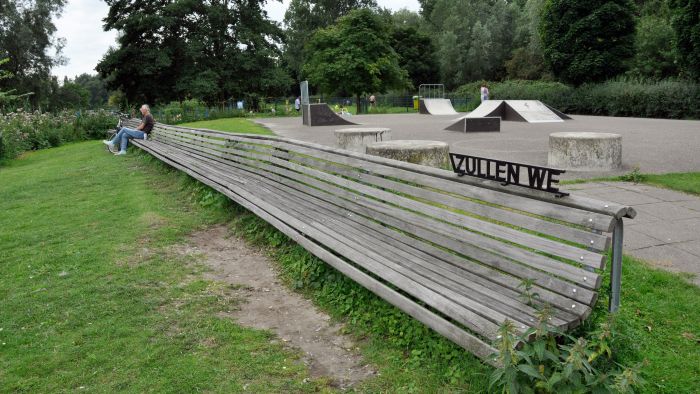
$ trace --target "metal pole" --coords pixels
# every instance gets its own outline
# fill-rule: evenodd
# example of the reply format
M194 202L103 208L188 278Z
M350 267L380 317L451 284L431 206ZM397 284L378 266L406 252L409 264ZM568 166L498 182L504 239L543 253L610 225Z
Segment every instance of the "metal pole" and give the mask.
M621 286L622 264L623 238L623 218L617 218L613 232L612 266L611 269L611 292L609 310L611 312L615 312L619 309L620 303Z

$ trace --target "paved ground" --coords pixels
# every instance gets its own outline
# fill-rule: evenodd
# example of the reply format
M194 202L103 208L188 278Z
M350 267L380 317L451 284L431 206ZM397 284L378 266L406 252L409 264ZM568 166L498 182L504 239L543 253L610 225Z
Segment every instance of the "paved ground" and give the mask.
M413 114L389 114L385 115L362 115L350 117L354 121L368 127L387 127L392 129L392 139L411 139L444 141L450 144L451 151L462 153L539 165L547 165L548 137L552 132L569 131L610 132L622 134L623 139L623 169L617 172L567 172L561 179L577 179L616 175L627 173L637 166L645 173L658 173L700 171L700 121L580 116L573 116L573 120L562 123L550 123L532 124L521 122L501 122L501 133L465 133L442 130L453 122L456 116L436 116ZM301 124L301 118L270 118L257 121L281 136L331 145L335 145L334 130L345 126L306 127Z
M562 179L576 179L613 176L628 172L638 165L643 173L658 173L700 171L700 121L580 116L573 116L573 120L562 123L531 124L519 122L501 122L501 133L462 133L442 130L453 122L456 116L434 116L414 114L393 114L389 115L361 115L350 118L366 127L388 127L392 129L392 139L412 139L444 141L450 143L450 151L539 165L547 165L548 135L560 131L618 132L623 138L623 170L616 172L599 173L589 172L567 172ZM625 252L645 260L658 267L676 272L685 272L695 275L692 281L700 287L700 198L690 195L659 188L622 182L597 182L582 184L568 185L562 188L584 195L632 206L639 212L637 218L625 222ZM335 142L333 131L344 126L309 127L303 126L300 118L270 118L257 121L281 136L334 146Z
M632 220L625 219L624 236L624 252L647 261L654 266L674 272L683 272L693 274L692 282L700 287L700 197L665 189L644 185L637 185L625 182L593 182L583 184L567 185L562 188L577 194L610 201L634 207L639 214Z

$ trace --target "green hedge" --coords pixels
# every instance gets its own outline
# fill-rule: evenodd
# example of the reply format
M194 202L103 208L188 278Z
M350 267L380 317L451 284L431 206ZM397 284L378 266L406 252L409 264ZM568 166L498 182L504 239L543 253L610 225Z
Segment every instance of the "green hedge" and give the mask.
M700 119L700 84L684 81L648 81L619 79L596 84L584 84L577 88L557 82L516 80L488 83L492 99L528 99L539 100L567 113L586 115L686 119ZM464 85L457 89L456 94L471 98L468 110L475 108L479 103L479 89L481 81Z
M287 99L287 105L283 99L278 99L274 102L268 103L259 103L258 108L251 112L250 108L240 110L224 106L215 107L211 107L200 101L196 100L187 100L180 102L173 102L152 108L152 112L157 122L168 124L178 124L206 120L212 120L224 118L265 116L265 117L284 116L298 116L299 114L293 109L294 101Z
M106 136L105 132L115 126L117 118L114 114L103 110L96 111L74 112L65 111L58 114L18 111L4 115L0 115L0 163L18 156L26 151L35 150L58 146L63 143L82 140L103 138Z

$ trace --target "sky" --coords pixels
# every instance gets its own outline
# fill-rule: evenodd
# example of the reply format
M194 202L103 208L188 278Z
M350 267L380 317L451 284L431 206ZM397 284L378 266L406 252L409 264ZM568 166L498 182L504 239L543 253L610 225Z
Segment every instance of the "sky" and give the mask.
M63 56L69 59L67 64L53 69L52 73L62 81L65 75L71 78L83 73L96 74L94 68L110 46L115 46L116 31L105 32L102 28L103 24L102 20L108 13L108 7L102 0L69 0L66 5L60 18L54 21L57 29L56 37L62 37L66 39L66 45L63 50ZM377 0L378 6L394 10L405 8L414 11L420 11L418 0ZM286 8L291 0L273 1L267 2L266 9L270 18L277 21L282 21Z

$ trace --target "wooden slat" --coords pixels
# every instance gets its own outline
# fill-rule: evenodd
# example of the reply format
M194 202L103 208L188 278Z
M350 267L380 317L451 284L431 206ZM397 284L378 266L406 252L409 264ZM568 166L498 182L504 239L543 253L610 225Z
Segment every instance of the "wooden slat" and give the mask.
M227 152L243 155L259 160L266 160L272 163L292 169L358 192L428 215L452 224L456 224L487 235L500 238L530 248L571 260L577 263L584 264L596 269L602 269L606 257L597 253L518 231L514 229L501 226L493 223L462 215L428 204L413 200L364 185L354 181L338 177L319 170L299 165L288 161L236 149L226 148ZM512 248L502 245L498 245L491 240L485 240L484 242L502 250Z
M584 230L544 220L512 211L466 200L451 195L420 188L358 171L358 169L338 166L312 157L296 155L291 152L270 148L265 151L263 147L242 143L246 148L257 149L276 157L287 160L293 160L311 167L353 178L372 185L393 190L436 203L442 204L451 208L464 211L545 234L581 244L590 249L601 251L606 250L610 245L610 236L601 235ZM194 136L186 136L194 141L203 142L212 149L224 151L220 146L225 145L225 141L212 141L206 138ZM185 133L176 133L179 135L185 137ZM236 147L241 149L241 144Z
M388 282L480 335L493 339L498 325L505 319L516 321L521 330L532 322L535 310L521 302L517 286L521 278L534 278L537 290L555 307L555 325L564 328L576 325L589 314L601 282L600 275L535 252L561 257L594 268L603 268L601 252L609 247L609 237L597 232L611 230L611 218L635 213L613 203L600 209L600 201L573 198L565 202L524 194L514 188L503 189L480 181L463 181L451 173L282 138L230 134L157 125L153 134L156 141L139 141L135 143L161 159L225 191L234 201L243 200L324 251L377 283L382 283L335 255L330 250L371 272L377 273ZM490 347L478 338L423 307L430 322L439 321L435 329L476 353ZM418 304L388 287L380 286L399 295L404 311ZM566 243L573 242L591 250ZM511 242L528 248L515 247Z
M438 182L439 185L453 187L459 184L470 187L454 191L459 194L470 191L490 191L499 195L499 199L505 199L511 202L500 205L510 206L515 209L518 201L529 201L531 207L537 206L538 210L549 205L559 206L554 212L549 208L544 208L544 212L551 212L559 217L564 213L570 214L578 211L583 214L580 221L571 221L587 227L592 227L588 221L594 211L605 216L620 217L624 216L632 217L636 214L633 209L618 204L574 196L570 196L563 198L556 198L551 195L513 186L503 187L497 182L467 177L459 177L451 172L378 157L350 152L321 145L278 137L225 133L165 126L164 129L180 130L189 133L257 143L267 143L274 146L283 147L278 145L289 145L288 149L310 152L315 156L325 153L330 153L341 157L358 159L368 168L375 164L381 164L385 167L401 170L395 173L411 172L415 175L433 175L421 178L427 181L437 178L442 178L443 182ZM599 223L593 222L595 228L607 232L611 232L611 225L605 229L599 228ZM522 211L537 213L526 208ZM473 197L476 198L491 201L487 198ZM560 220L569 221L563 216ZM541 216L556 217L545 214ZM517 198L511 200L508 196Z
M513 208L520 206L521 210L550 217L603 231L610 232L612 227L612 213L598 215L594 213L565 205L555 204L564 200L546 201L510 194L505 191L492 190L488 188L468 186L459 188L459 183L464 180L452 173L437 169L452 176L447 179L437 179L425 176L421 173L406 171L385 165L375 166L375 160L383 160L394 161L373 156L356 154L349 152L335 149L319 146L292 140L287 140L280 142L278 138L268 138L262 139L258 136L240 135L192 130L179 130L168 127L163 130L172 130L189 134L206 135L213 137L256 144L266 144L284 149L292 150L304 154L325 158L332 156L329 160L352 166L357 166L359 162L362 167L382 175L396 177L413 182L421 183L458 194L499 204L497 200L490 200L488 196L495 196L507 202L503 205ZM518 204L523 200L527 200L529 204ZM510 191L517 187L512 186L506 189ZM304 145L314 145L310 150ZM563 213L567 213L573 218L569 219ZM422 168L406 162L410 166ZM601 207L609 204L600 203ZM332 153L328 153L329 148Z
M255 199L250 200L170 159L166 156L158 153L146 142L139 141L135 144L168 164L185 172L209 186L231 198L239 204L269 223L313 254L342 273L393 305L420 321L437 332L461 346L487 362L493 363L492 354L496 353L496 349L487 344L477 337L460 328L447 320L414 302L334 255L293 228L284 221L285 213L274 206L257 205Z
M375 223L368 218L358 219L360 216L355 205L351 202L340 199L331 195L325 195L322 201L327 201L339 208L351 210L354 215L350 215L348 218L383 234L375 236L388 239L387 234L395 240L402 242L405 248L422 247L420 257L431 256L424 251L431 251L433 255L437 254L440 259L451 262L446 265L446 269L454 268L453 273L463 272L466 268L476 271L482 276L470 275L471 279L487 286L491 279L506 280L510 285L512 298L518 298L518 294L515 290L519 284L518 280L508 281L507 277L497 271L485 268L481 270L477 269L482 265L467 263L458 259L457 256L449 254L438 249L422 243L416 243L414 239ZM258 174L260 179L270 179L270 184L276 184L288 186L287 190L297 190L313 199L315 195L325 193L292 181L287 178L251 167L240 166L235 168L245 168L253 174ZM542 288L537 288L538 292L544 296L543 300L552 304L556 307L569 308L572 300ZM501 284L496 284L499 291L509 291ZM232 163L225 163L229 166L236 166Z
M301 208L300 213L314 220L319 220L330 225L335 225L346 234L359 241L363 245L388 258L393 258L400 264L427 278L437 275L439 284L509 316L513 320L523 322L529 326L536 318L536 310L522 303L517 296L511 297L505 294L504 289L493 290L491 283L486 284L477 277L426 254L414 250L409 246L398 242L394 239L384 235L379 225L373 226L366 219L361 222L355 221L353 216L346 217L333 210L327 203L309 194L299 193L290 188L280 188L278 184L265 182L266 186L271 193L265 194L267 200L280 206L289 207L290 202ZM572 314L568 320L562 320L555 316L551 324L560 328L567 328L571 320L578 320Z
M543 269L569 279L584 286L593 288L600 284L597 275L578 268L529 251L508 245L493 239L489 238L439 222L402 210L395 208L376 200L371 200L357 194L349 195L347 191L333 187L328 184L319 185L314 179L308 178L305 182L316 182L319 189L333 190L349 199L355 199L359 203L389 215L396 215L396 211L401 216L409 218L412 223L421 223L424 227L434 230L440 230L442 234L463 241L467 241L482 248L486 247L499 253L528 265ZM260 167L273 172L280 172L279 167L269 166L257 161L246 161L247 164ZM209 153L222 156L230 160L241 162L247 160L240 157L214 151L209 151ZM293 164L278 160L277 164L293 166ZM182 145L182 149L190 149L189 147ZM243 155L249 152L238 152Z
M443 288L443 292L450 294L448 298L425 285L426 281L429 285L438 286L434 282L427 280L423 283L417 281L411 277L409 270L358 244L344 237L334 229L317 222L309 222L301 221L293 215L288 216L295 227L322 244L371 272L380 273L382 277L408 294L419 299L434 308L458 321L470 329L494 341L498 326L494 321L503 321L508 317L476 302L452 291ZM191 161L189 166L197 166L196 161ZM239 184L236 192L243 193ZM478 313L489 315L489 320ZM191 160L185 157L181 157L182 161ZM479 309L479 313L472 311ZM228 182L223 182L226 187ZM519 327L519 331L525 331Z
M260 197L274 204L275 200L278 206L288 206L291 202L302 207L302 215L306 215L310 212L325 212L319 217L313 218L323 222L327 219L349 227L344 227L357 239L363 239L366 245L375 245L374 250L380 253L392 252L387 255L392 257L392 253L400 255L414 263L430 269L435 269L442 274L448 283L453 280L448 277L458 272L454 270L447 274L441 267L434 267L395 247L390 243L378 244L373 240L381 234L365 226L369 223L363 222L361 226L356 226L360 223L348 220L328 208L324 207L327 203L308 194L301 193L297 194L296 190L289 188L282 188L271 180L260 177L257 178L264 181L270 193L262 193ZM521 314L520 321L534 321L535 315L535 310L522 304L517 298L505 300L509 307L520 308L520 311L510 312L514 320L518 320L517 314ZM486 305L502 302L504 296L469 281L469 284L473 286L466 291L471 292L477 290L494 298L488 299L483 298L479 300ZM217 177L226 178L229 173L230 167L226 167L221 164L217 167L224 171L216 174ZM569 324L567 322L555 318L552 324L561 327ZM422 256L427 261L435 259L427 255ZM451 288L456 291L462 291L454 284ZM508 311L508 307L504 307L504 311ZM425 275L426 270L420 273ZM316 205L311 205L312 200ZM284 197L279 196L284 193ZM399 258L398 262L403 261Z
M577 287L571 284L564 284L546 274L541 274L540 272L529 270L507 261L503 260L494 254L491 258L496 258L496 263L500 269L507 271L518 273L520 277L536 278L540 281L544 281L545 285L555 290L560 289L564 289L563 294L570 296L573 289L577 289ZM584 303L592 303L595 294L579 287L574 297ZM404 225L401 230L407 230L415 234L416 229L414 224L397 221L390 224L399 226ZM480 252L482 257L485 255L489 258L489 254L484 252L477 248L474 248L465 255L478 256ZM460 248L470 247L469 246L457 241L450 240L448 246ZM370 211L370 217L378 217L384 215L375 211ZM432 242L440 242L445 240L437 239L431 239ZM392 218L382 218L385 222L393 220ZM595 277L597 275L583 272L591 277ZM494 264L494 261L484 260L489 264ZM427 230L426 234L431 235L435 238L435 236ZM376 204L370 204L371 208L376 208ZM268 170L274 171L277 169L272 167ZM578 311L581 311L581 305L578 305ZM524 270L526 275L522 275ZM291 171L289 174L294 175ZM190 149L186 147L183 149Z

